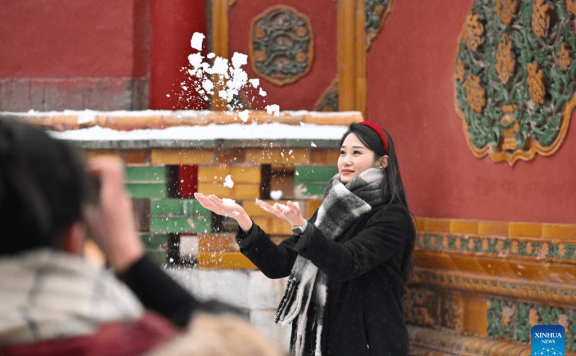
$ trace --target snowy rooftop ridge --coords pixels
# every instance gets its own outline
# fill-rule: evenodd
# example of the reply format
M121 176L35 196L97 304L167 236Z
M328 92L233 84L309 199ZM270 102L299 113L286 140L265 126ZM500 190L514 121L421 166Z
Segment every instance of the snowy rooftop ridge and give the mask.
M263 111L247 111L248 116L239 117L242 112L232 111L157 111L153 110L139 111L76 111L66 110L61 112L39 112L31 111L23 113L0 112L0 118L13 118L25 121L51 132L54 137L73 141L165 141L175 140L180 141L223 140L275 140L292 139L339 140L351 123L363 121L362 113L358 112L330 112L284 111L273 114Z

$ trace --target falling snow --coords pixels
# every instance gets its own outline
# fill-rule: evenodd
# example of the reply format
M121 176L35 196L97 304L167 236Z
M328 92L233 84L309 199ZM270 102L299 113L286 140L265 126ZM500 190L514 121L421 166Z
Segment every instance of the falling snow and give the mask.
M204 57L200 52L202 48L202 42L205 37L203 34L195 32L192 37L191 48L199 52L188 55L188 59L191 69L184 68L186 72L194 83L194 88L199 95L206 101L210 100L210 96L216 94L214 88L218 88L218 97L226 101L228 110L238 110L237 98L240 92L248 83L254 88L258 88L260 83L258 79L249 79L247 74L241 67L247 64L248 55L236 52L232 56L231 60L218 56L213 53L209 53L205 58L209 60L213 59L212 64L204 61ZM260 87L257 95L264 97L268 94ZM279 106L274 104L273 113L278 117ZM244 122L247 121L246 112L241 117ZM185 91L181 96L186 96L188 89L183 87Z
M202 50L202 43L205 36L204 34L196 32L196 33L193 34L191 41L191 46L192 48L197 50L200 51Z
M270 197L274 200L279 200L281 199L283 195L283 191L281 190L273 190L271 191L270 192Z
M223 186L228 188L232 189L234 185L234 183L232 179L231 175L227 175L223 184Z

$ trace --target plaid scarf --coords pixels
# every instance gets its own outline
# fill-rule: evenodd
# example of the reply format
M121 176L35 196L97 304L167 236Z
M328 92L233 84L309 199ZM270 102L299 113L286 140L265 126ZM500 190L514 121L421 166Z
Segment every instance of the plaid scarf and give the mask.
M98 329L99 323L139 318L143 312L143 307L130 290L111 273L80 258L48 248L44 248L10 256L1 256L0 261L0 345L10 345L22 343L31 343L44 340L89 334Z
M324 313L327 296L327 276L310 261L299 255L294 264L281 301L275 316L275 322L284 325L288 323L295 322L293 334L291 341L291 350L294 356L303 356L306 337L316 334L313 340L314 355L321 356L321 341ZM381 191L381 184L386 178L386 171L378 168L370 168L358 175L345 185L341 182L337 173L329 182L326 190L314 224L327 238L335 240L354 224L360 216L368 212L374 207L384 202ZM311 305L314 306L314 317L311 335L306 335L306 328L308 316Z

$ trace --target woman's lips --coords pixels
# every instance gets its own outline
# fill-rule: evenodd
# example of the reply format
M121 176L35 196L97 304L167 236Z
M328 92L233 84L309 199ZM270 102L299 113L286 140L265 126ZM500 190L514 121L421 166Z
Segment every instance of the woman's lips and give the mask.
M343 175L344 174L347 174L355 172L352 170L348 170L346 169L341 171Z

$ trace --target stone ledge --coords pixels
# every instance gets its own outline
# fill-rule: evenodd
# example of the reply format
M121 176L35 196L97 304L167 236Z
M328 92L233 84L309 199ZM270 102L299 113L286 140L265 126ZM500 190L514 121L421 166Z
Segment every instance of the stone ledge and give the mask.
M517 222L472 220L460 219L432 218L426 217L417 217L417 226L419 231L473 235L512 237L523 237L561 239L576 241L576 224L561 224L541 222Z
M417 268L416 267L414 275L409 284L410 285L424 285L439 288L442 290L447 290L465 292L479 296L500 296L513 299L534 301L554 306L576 305L576 287L571 283L558 283L538 281L527 279L515 278L499 275L481 274L450 270Z
M261 330L287 350L290 336L290 326L283 327L274 323L274 314L283 294L286 279L268 279L260 271L208 271L184 269L168 269L167 272L186 289L200 300L215 299L246 310L252 325Z
M530 346L522 343L512 343L481 338L462 336L443 330L438 330L409 326L408 329L410 344L410 356L438 356L442 355L447 356L451 355L466 356L530 356L531 352ZM565 355L575 355L568 351Z

